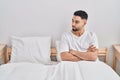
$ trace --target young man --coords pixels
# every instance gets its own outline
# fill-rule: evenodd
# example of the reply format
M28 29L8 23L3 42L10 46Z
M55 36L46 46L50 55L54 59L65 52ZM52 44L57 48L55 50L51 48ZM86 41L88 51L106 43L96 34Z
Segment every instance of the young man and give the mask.
M96 35L92 32L85 31L85 26L87 22L88 16L86 12L81 10L77 11L76 11L73 16L72 21L72 30L70 32L66 32L64 35L63 33L60 44L60 54L62 61L78 61L82 60L95 61L97 59L98 51L98 43Z

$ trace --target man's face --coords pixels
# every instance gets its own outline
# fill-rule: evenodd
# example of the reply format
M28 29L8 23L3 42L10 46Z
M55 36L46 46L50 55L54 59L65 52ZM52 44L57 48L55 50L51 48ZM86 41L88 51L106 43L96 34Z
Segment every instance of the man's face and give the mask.
M72 23L72 30L75 31L79 31L84 28L84 26L86 23L86 19L81 19L81 17L79 16L73 16Z

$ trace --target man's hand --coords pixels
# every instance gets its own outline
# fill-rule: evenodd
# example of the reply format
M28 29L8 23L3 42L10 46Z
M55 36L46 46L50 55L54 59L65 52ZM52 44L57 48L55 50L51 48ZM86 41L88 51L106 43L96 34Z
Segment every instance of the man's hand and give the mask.
M95 46L94 48L94 45L93 45L89 46L89 48L87 50L87 52L95 52L97 50Z

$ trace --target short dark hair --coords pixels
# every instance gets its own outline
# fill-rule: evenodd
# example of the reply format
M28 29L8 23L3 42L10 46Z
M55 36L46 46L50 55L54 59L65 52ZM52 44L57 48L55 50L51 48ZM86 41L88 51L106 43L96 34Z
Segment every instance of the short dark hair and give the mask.
M79 10L74 12L74 16L79 16L83 19L87 19L86 20L88 19L88 14L86 12L82 10Z

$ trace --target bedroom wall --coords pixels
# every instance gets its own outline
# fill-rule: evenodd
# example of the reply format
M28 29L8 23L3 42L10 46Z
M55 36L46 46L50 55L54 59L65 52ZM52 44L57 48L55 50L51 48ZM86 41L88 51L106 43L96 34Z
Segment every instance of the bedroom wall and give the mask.
M7 43L8 45L12 44L10 42L10 37L11 35L22 36L51 36L52 38L52 47L56 46L55 45L54 42L55 40L59 40L62 33L71 29L71 19L74 11L81 9L81 10L85 10L88 14L89 15L88 22L86 26L86 29L92 31L93 31L97 34L99 42L99 46L102 47L106 47L109 49L108 60L109 62L107 63L111 66L112 66L113 58L113 54L112 45L120 43L120 15L119 17L120 11L120 4L119 6L120 0L75 0L0 0L0 43ZM116 66L118 66L118 72L120 75L120 64Z

